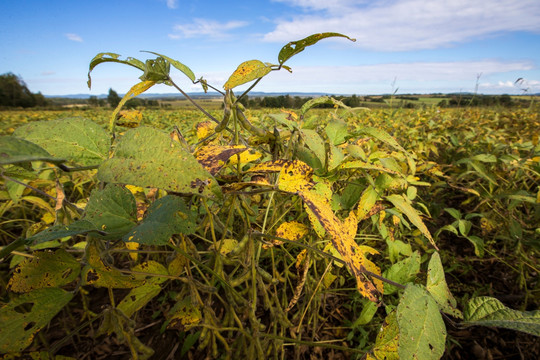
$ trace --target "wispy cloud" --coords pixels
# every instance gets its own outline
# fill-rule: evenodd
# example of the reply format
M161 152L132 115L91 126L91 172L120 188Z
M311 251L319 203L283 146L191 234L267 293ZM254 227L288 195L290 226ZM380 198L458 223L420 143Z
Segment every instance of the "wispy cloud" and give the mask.
M167 6L168 8L173 9L177 8L178 4L178 0L166 0Z
M374 1L330 0L274 0L300 7L304 12L290 20L278 20L274 31L268 33L263 37L267 41L287 42L292 38L298 38L315 33L326 31L337 31L356 38L358 46L368 49L384 51L403 51L438 48L511 31L540 31L540 2L536 0L481 0L471 1L459 0L441 1L407 0Z
M69 40L79 42L83 42L83 38L78 35L73 33L66 33L65 35Z
M179 24L174 26L174 32L168 36L173 39L201 37L220 38L227 36L227 32L231 30L246 26L249 24L243 21L236 21L220 22L212 20L196 18L191 24Z

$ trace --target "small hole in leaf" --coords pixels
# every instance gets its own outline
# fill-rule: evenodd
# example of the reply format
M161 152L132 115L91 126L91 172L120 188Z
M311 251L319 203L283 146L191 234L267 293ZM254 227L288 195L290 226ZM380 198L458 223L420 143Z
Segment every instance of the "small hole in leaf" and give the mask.
M14 311L18 313L23 314L30 312L34 304L35 303L29 302L27 302L14 307Z
M24 327L24 331L27 331L36 325L36 322L33 322L33 321L29 323Z

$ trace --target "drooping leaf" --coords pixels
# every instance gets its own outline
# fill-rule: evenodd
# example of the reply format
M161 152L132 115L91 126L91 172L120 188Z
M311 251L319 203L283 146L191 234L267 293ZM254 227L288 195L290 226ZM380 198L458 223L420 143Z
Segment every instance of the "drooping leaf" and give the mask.
M519 331L531 334L536 336L540 336L540 310L532 311L521 311L510 309L497 299L490 297L483 296L472 298L464 309L464 317L465 321L461 324L468 325L474 325L500 327Z
M272 71L272 65L268 63L264 63L258 60L250 60L240 64L227 81L224 86L224 90L229 90L234 88L238 86L256 79L261 78L265 76Z
M137 211L135 199L129 190L114 184L108 184L103 190L95 189L91 194L85 210L84 220L91 222L98 229L107 232L106 239L116 239L122 236L132 229L136 224L137 220L136 215Z
M458 318L464 318L460 311L456 308L457 304L448 287L445 279L445 275L441 260L438 252L434 252L429 263L428 270L426 288L427 290L435 300L443 312L444 312Z
M415 284L408 284L400 300L397 310L397 320L399 328L399 346L398 348L399 358L404 360L413 359L431 359L438 360L443 354L445 350L446 328L437 304L425 289Z
M0 353L8 353L19 352L23 350L31 344L36 334L51 321L51 319L72 299L73 294L58 288L42 288L12 298L10 302L4 304L0 303L0 339Z
M348 39L354 42L356 40L345 35L338 33L330 32L322 33L314 34L300 40L290 42L281 49L278 55L278 59L280 66L293 56L303 51L307 47L315 44L319 41L326 38L333 37L343 37Z
M83 118L66 118L57 120L33 122L25 125L15 130L14 135L18 137L32 142L42 147L52 155L58 158L62 158L84 166L98 165L107 158L110 145L110 137L99 125L90 120Z
M390 202L404 214L405 214L410 221L415 225L430 242L434 247L435 249L439 250L434 241L429 231L417 212L403 196L397 194L393 194L386 197Z
M182 198L176 196L168 195L155 201L148 210L147 216L140 224L129 231L122 239L126 242L133 242L150 245L166 245L173 234L192 234L196 226L195 219L195 213L187 207Z
M132 66L144 72L145 66L143 62L135 58L129 57L124 60L118 59L121 55L113 53L108 52L106 53L100 53L95 56L91 61L89 66L88 79L87 83L89 88L91 88L91 78L90 74L95 67L99 64L105 62L114 62Z
M171 63L175 68L179 70L183 73L193 82L195 82L195 76L191 69L185 65L178 61L164 55L156 53L157 52L147 51L143 51L146 52L151 53L155 55L159 56L165 59Z
M145 67L143 75L139 79L143 82L151 81L160 84L165 83L163 84L169 85L171 84L169 75L170 71L170 63L162 57L158 57L155 59L149 59L145 61Z
M27 140L16 138L18 137L5 135L0 137L0 165L24 163L34 161L44 161L54 163L60 163L66 161L63 159L55 157L38 145Z
M114 129L114 125L117 118L117 114L119 113L121 109L127 101L143 93L149 89L158 82L151 80L144 80L139 83L135 84L124 96L119 103L113 112L110 119L109 128L110 132Z
M13 292L27 292L36 289L55 287L60 287L70 283L77 278L80 272L80 265L77 260L63 249L59 249L54 252L50 251L43 251L34 253L34 257L26 259L15 268L13 275L9 281L8 286Z
M113 156L102 164L98 171L98 179L105 182L129 184L144 187L155 187L175 192L207 195L211 195L213 191L220 192L216 181L211 174L206 171L193 155L182 148L181 144L170 139L169 134L156 129L145 127L128 130L119 142Z

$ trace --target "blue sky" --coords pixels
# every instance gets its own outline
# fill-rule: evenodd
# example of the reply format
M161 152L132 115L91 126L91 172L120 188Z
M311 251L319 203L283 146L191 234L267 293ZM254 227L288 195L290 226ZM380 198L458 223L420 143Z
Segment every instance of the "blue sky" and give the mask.
M96 0L92 1L58 0L3 0L0 4L0 73L12 72L22 77L31 91L48 95L83 94L96 95L106 93L110 87L123 94L138 81L140 71L118 64L108 63L99 65L93 72L91 91L86 86L89 61L99 52L112 52L145 60L153 56L139 50L155 51L176 59L191 68L197 77L203 77L216 87L221 87L240 63L246 60L256 59L277 64L277 54L283 45L317 32L339 32L357 39L354 43L344 39L325 39L286 62L294 71L271 72L254 90L270 92L323 92L333 94L362 94L399 93L417 93L474 91L476 86L481 93L502 93L515 94L540 92L540 0L305 0L222 1L182 0ZM194 85L180 73L172 71L173 77L184 91L201 91L200 85ZM155 93L174 92L172 88L161 85L148 91ZM525 79L519 86L514 83L519 77Z

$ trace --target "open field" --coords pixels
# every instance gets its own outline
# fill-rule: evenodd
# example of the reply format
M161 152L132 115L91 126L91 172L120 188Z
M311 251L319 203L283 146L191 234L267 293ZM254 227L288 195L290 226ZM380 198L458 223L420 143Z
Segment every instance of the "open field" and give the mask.
M444 295L441 316L435 302L434 314L447 334L442 340L443 359L468 358L472 352L490 358L540 358L540 345L533 331L538 331L540 296L539 270L540 232L540 119L538 108L438 108L439 98L420 97L418 109L398 108L399 99L392 99L396 107L379 109L311 109L302 115L300 110L261 109L244 111L251 126L269 130L263 134L231 120L226 129L214 134L217 125L183 101L171 102L171 108L125 114L127 127L116 126L113 148L109 131L111 109L73 109L61 111L0 111L0 135L27 139L42 146L55 158L67 158L66 167L90 166L80 171L63 171L51 157L3 163L0 181L0 247L21 239L32 239L0 258L0 300L7 305L0 310L2 322L34 315L36 324L26 320L0 337L13 337L12 344L0 339L0 353L40 352L91 359L158 358L183 358L360 359L368 352L371 359L383 359L379 352L397 348L397 324L404 315L403 297L428 293L440 256L443 279L452 295ZM62 153L53 141L62 127L46 135L28 125L68 118L86 118L103 130L104 151ZM531 317L529 332L485 326L468 318L472 300L485 296L499 300L506 307ZM199 103L217 120L223 119L220 100L204 100ZM196 162L177 164L178 158L191 152L211 175L210 182L203 179ZM361 267L392 281L395 285L353 271ZM58 314L43 321L37 305ZM123 166L144 152L144 164ZM84 122L63 120L72 130ZM345 238L354 250L352 256L344 247ZM382 323L388 338L380 340ZM137 172L147 164L151 171Z

